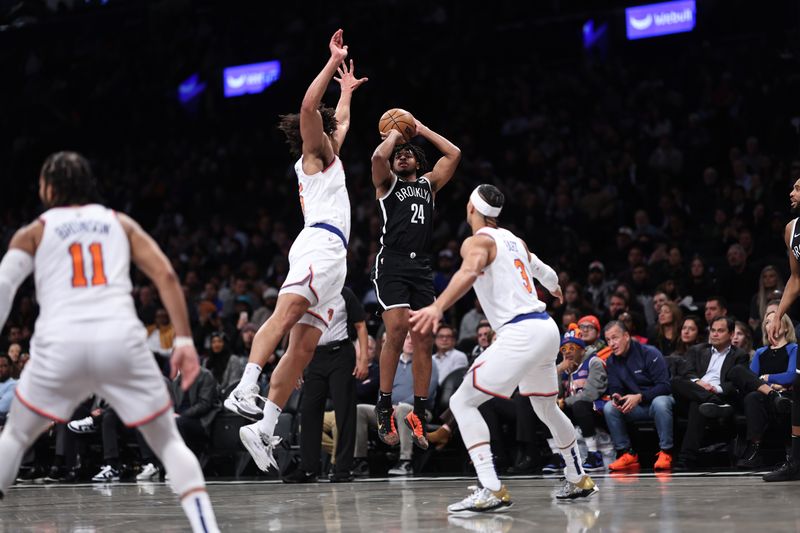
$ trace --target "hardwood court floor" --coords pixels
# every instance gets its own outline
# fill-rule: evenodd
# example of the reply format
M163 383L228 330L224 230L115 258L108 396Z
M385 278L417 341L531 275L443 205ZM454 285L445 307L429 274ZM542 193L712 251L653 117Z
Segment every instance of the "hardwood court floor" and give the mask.
M448 532L478 531L488 533L556 531L670 532L743 531L762 533L800 530L800 483L766 484L756 475L712 473L696 475L679 474L655 476L648 474L614 477L596 476L600 492L587 501L557 504L552 496L560 481L539 476L506 479L514 500L514 506L507 514L470 517L447 517L446 506L467 494L468 478L417 478L405 480L365 480L347 484L320 483L288 486L279 482L209 482L209 489L222 531L362 532L366 533L411 531ZM188 524L170 489L164 483L120 483L103 485L16 486L0 504L0 532L188 531Z

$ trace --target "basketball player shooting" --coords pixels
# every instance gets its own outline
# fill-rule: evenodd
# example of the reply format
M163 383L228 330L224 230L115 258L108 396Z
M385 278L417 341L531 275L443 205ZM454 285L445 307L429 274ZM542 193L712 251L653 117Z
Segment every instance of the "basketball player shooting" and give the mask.
M450 405L477 473L481 486L463 500L448 506L449 513L500 512L512 505L509 491L499 480L493 465L489 429L477 407L494 397L509 398L518 386L521 395L528 396L537 415L549 428L566 462L566 481L555 497L560 500L588 497L598 491L592 479L583 471L574 426L557 405L558 382L554 360L560 345L558 326L545 311L545 304L538 299L531 276L538 280L555 297L562 301L562 294L555 271L528 251L526 243L509 231L497 226L497 219L503 207L504 197L495 186L484 184L473 190L467 205L467 220L474 234L465 240L461 249L463 263L436 302L418 311L412 311L410 321L415 332L424 335L436 327L444 312L473 286L485 313L498 338L474 362L461 385L451 398Z
M154 282L177 334L171 358L171 378L181 371L183 389L187 391L199 373L198 357L193 343L183 291L170 262L152 238L132 219L95 203L98 196L94 178L87 160L75 152L58 152L46 159L39 177L39 195L47 210L35 221L16 232L0 265L0 326L6 322L17 288L33 272L35 276L36 294L41 307L31 345L31 359L22 374L4 431L0 436L0 498L15 479L24 452L53 421L66 423L79 403L92 393L105 399L128 427L137 427L166 468L172 485L195 532L219 531L199 463L178 432L169 394L155 359L145 343L145 328L136 315L129 272L131 261Z
M430 254L435 196L453 177L461 156L459 148L402 110L391 110L384 115L379 126L384 139L372 155L372 177L383 220L380 250L376 256L373 274L373 281L386 330L386 339L380 352L380 392L375 410L379 436L386 444L395 445L400 441L394 424L392 394L393 383L404 341L408 332L409 309L421 309L434 301L433 277ZM425 428L425 408L432 370L432 336L411 331L414 348L412 368L414 380L414 407L404 421L412 431L414 443L425 450L428 446ZM406 141L417 134L428 140L443 154L430 172L425 173L426 162L424 150Z
M283 116L279 127L285 134L292 153L299 157L294 166L298 179L300 204L304 217L304 227L293 243L289 253L290 270L279 293L275 311L255 335L247 367L239 384L224 402L225 408L258 422L240 428L240 438L260 469L266 471L277 464L273 456L273 449L281 440L273 434L279 415L303 370L311 360L322 333L327 328L332 315L335 301L340 295L346 275L347 241L350 233L351 215L344 168L338 156L350 125L350 105L352 94L367 78L355 78L352 59L348 67L344 62L348 52L341 29L334 33L329 43L330 57L324 67L307 89L299 113ZM261 410L256 403L259 389L257 381L264 365L283 337L290 332L289 347L271 375L269 394ZM328 84L338 71L341 93L336 110L320 105Z

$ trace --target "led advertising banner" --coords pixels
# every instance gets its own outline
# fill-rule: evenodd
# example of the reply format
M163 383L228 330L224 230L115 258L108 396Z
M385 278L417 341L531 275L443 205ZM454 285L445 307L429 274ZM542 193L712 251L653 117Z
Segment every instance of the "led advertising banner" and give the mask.
M223 75L224 79L224 97L234 97L249 94L255 94L260 93L280 78L281 68L280 61L276 60L267 62L229 67L224 69Z
M633 40L678 33L689 32L694 29L696 21L696 7L695 0L681 0L626 8L625 13L626 18L627 38Z

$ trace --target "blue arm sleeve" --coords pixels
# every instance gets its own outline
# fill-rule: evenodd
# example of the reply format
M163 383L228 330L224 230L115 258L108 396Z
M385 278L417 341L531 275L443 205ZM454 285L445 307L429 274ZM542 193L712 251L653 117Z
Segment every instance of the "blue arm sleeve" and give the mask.
M765 351L766 347L762 347L757 350L756 351L751 361L750 369L756 376L760 376L760 355Z
M773 384L778 384L785 387L791 386L794 382L796 374L797 354L798 347L796 343L792 343L786 346L789 357L788 367L786 372L778 374L771 374L769 377L768 383Z

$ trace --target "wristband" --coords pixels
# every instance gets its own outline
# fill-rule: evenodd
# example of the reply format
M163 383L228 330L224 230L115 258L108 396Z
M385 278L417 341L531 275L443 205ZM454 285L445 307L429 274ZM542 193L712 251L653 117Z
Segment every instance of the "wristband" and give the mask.
M194 343L192 337L186 336L177 336L174 340L173 347L176 348L186 347L189 346L194 347Z

